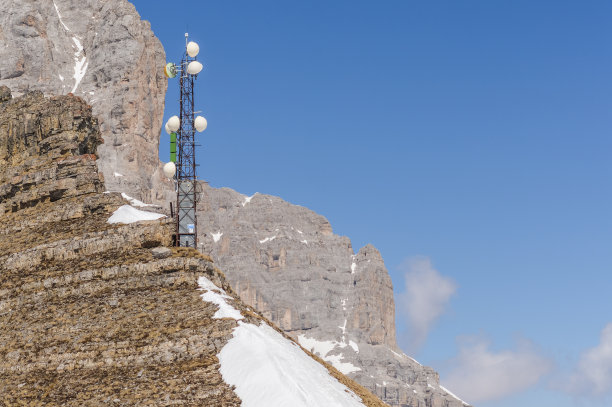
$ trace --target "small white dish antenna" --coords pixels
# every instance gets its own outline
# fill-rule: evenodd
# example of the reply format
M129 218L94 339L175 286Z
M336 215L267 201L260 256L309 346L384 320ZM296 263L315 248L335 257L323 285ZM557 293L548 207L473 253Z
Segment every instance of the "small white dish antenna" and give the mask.
M165 125L165 131L168 132L166 133L170 135L172 132L169 128L167 121Z
M200 116L198 116L195 118L194 125L195 129L199 132L203 132L207 127L207 121L204 117Z
M180 119L175 115L170 118L167 123L167 128L172 132L177 132L180 127Z
M174 162L167 162L163 167L163 171L164 175L168 178L173 178L176 172L176 166Z
M189 63L187 68L187 72L192 75L196 75L202 71L203 67L203 66L200 62L196 61L193 61Z
M187 53L190 57L195 58L199 53L199 45L195 42L192 41L187 44Z

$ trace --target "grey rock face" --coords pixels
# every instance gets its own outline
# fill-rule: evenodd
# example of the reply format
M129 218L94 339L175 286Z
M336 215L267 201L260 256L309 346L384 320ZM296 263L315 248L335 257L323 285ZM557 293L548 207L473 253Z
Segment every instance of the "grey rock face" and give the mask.
M440 386L438 374L432 369L421 365L401 352L396 343L394 319L395 309L392 284L380 253L370 244L355 253L348 238L333 234L331 226L325 218L303 207L290 204L277 197L259 194L247 197L227 188L217 189L204 186L198 217L201 249L208 253L223 270L234 289L246 303L254 307L296 339L302 345L369 389L391 406L430 407L458 407L464 404Z
M149 23L141 20L133 5L125 0L0 0L0 85L7 85L17 97L29 90L39 90L48 95L61 95L71 93L84 99L92 106L94 115L98 116L104 144L98 148L98 165L105 178L106 187L112 191L121 191L146 202L163 200L163 192L150 192L171 189L170 185L161 186L164 181L158 157L159 140L167 83L162 71L165 61L165 54L162 46L151 30Z

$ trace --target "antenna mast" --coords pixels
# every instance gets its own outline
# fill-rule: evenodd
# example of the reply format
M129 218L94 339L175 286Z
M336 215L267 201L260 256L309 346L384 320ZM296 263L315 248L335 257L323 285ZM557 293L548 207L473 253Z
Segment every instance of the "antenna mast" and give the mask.
M195 59L199 52L199 46L194 42L188 42L188 34L185 33L186 48L179 66L169 63L165 69L166 77L173 78L179 74L180 100L180 117L174 116L169 119L166 125L166 131L171 135L171 163L167 163L164 167L164 173L168 176L171 172L175 179L177 195L175 212L176 232L174 236L174 246L197 248L197 218L198 186L196 174L195 145L195 133L203 131L207 125L206 119L200 116L194 117L194 87L197 76L204 66ZM170 167L166 172L166 167Z

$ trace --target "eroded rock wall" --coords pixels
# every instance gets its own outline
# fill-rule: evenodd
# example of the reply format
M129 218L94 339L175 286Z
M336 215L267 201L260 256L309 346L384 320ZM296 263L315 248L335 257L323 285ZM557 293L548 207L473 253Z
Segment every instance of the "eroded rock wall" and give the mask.
M142 20L132 4L125 0L40 0L34 1L0 0L0 85L7 85L17 95L37 89L47 95L64 95L70 92L84 99L92 106L94 115L99 118L100 130L105 143L98 148L98 166L104 177L107 190L124 192L143 201L161 203L165 201L165 191L173 190L161 173L158 156L159 142L167 83L162 70L165 63L165 55L162 45L154 35L148 22Z
M307 348L370 390L388 404L399 407L459 407L464 404L440 387L438 374L432 369L421 365L401 352L396 343L395 326L395 308L392 283L380 253L373 245L367 245L355 252L349 238L334 234L328 220L304 207L291 204L277 197L260 194L248 197L227 188L217 189L204 185L199 215L200 241L205 252L210 253L217 264L227 272L227 277L242 300L256 308Z

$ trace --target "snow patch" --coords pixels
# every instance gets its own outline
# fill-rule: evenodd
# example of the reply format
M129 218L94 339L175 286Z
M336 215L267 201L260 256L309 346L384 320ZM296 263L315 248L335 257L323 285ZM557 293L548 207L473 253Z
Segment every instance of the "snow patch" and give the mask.
M213 240L215 243L219 241L221 238L223 234L220 230L218 233L213 233L212 236Z
M224 290L218 287L205 277L201 275L198 279L199 290L207 291L200 296L204 301L212 303L219 306L219 310L217 310L213 317L214 319L231 318L237 320L243 319L243 317L239 311L227 303L225 299L232 299L232 297L228 296Z
M354 261L351 265L351 273L354 274L357 266L355 262Z
M466 402L461 399L447 389L441 385L439 385L440 389L445 392L449 395L453 397L463 403L464 405L469 406L469 403Z
M342 334L345 335L347 320L348 319L345 319L344 324L341 326L337 326L342 330Z
M55 5L56 12L58 16L59 20L61 24L64 28L66 31L70 32L71 30L67 27L63 21L63 20L57 5L56 5L55 1L53 1L54 7Z
M74 59L75 57L74 76L75 80L75 84L71 92L71 94L75 92L86 73L88 66L88 64L84 49L78 37L74 36L73 39L76 49Z
M64 81L64 77L60 74L58 75L61 81L63 82Z
M269 237L259 241L261 245L262 244L270 241L272 241L278 236L272 236L274 237Z
M304 335L299 335L298 338L300 345L314 353L333 366L342 373L345 374L353 373L361 370L360 368L355 366L349 362L342 362L344 356L341 354L329 355L329 353L337 347L344 348L348 345L344 342L330 341L319 341L313 338L308 338Z
M88 65L88 62L82 44L77 36L73 35L72 39L74 43L75 52L74 57L75 62L74 71L74 75L75 83L71 93L75 92L86 73ZM71 33L71 31L66 25L63 21L61 14L57 5L54 0L53 4L54 4L60 23L67 32ZM60 78L63 82L63 76L62 78L60 74Z
M301 243L308 244L308 241L306 240L302 240Z
M392 353L401 358L407 358L411 360L421 366L423 365L419 363L419 362L404 353L401 354L393 351L394 350L389 349Z
M117 172L114 172L113 176L114 175L116 177L122 177L125 176Z
M123 205L115 211L111 217L107 221L107 223L112 224L121 223L125 224L129 224L142 221L156 220L165 217L165 215L151 212L142 211L135 208L129 205Z
M243 208L246 204L250 203L250 202L254 196L258 194L257 191L256 193L249 197L245 197L245 199L242 203Z
M220 372L225 382L236 387L236 394L241 398L243 407L291 406L296 407L326 406L343 407L352 407L363 406L361 399L345 386L331 376L325 368L306 354L296 345L265 324L257 326L240 322L233 332L233 336L217 356L221 365Z
M141 201L131 197L124 193L121 193L121 196L130 203L130 205L138 207L158 207L158 205L144 203ZM115 172L115 176L123 176L123 175L116 173Z
M296 230L299 234L303 234L303 232L297 229Z
M359 353L359 349L358 344L351 340L349 340L349 346L357 353Z

